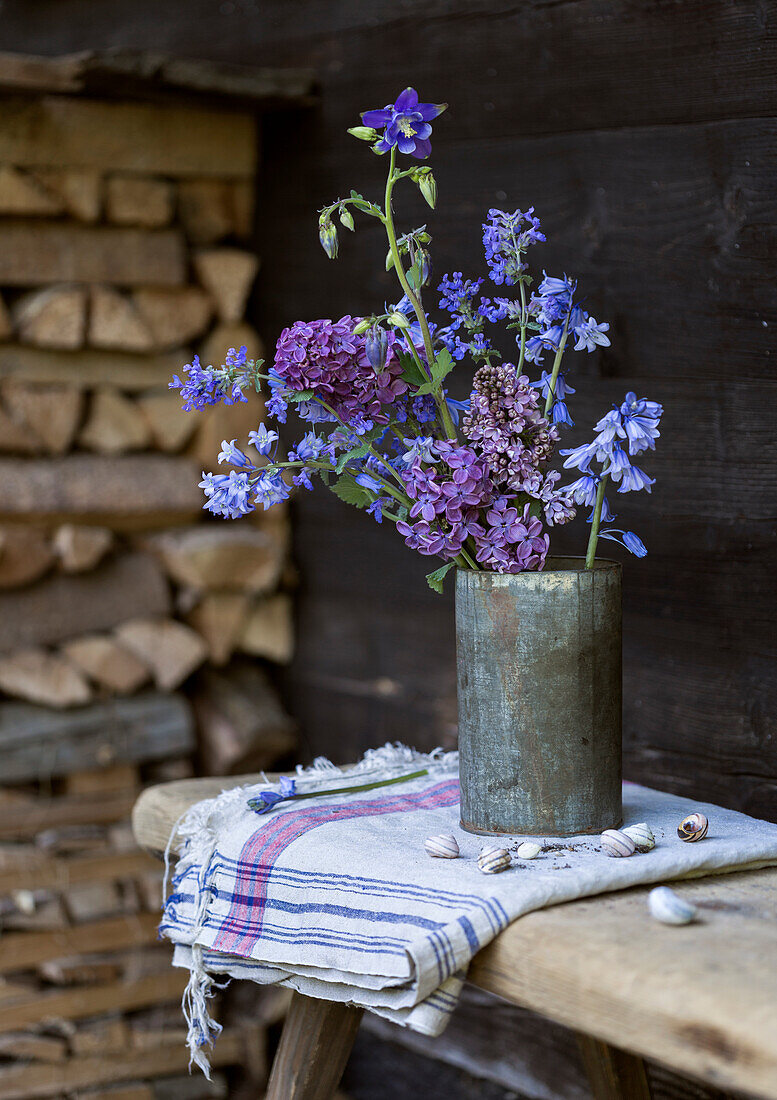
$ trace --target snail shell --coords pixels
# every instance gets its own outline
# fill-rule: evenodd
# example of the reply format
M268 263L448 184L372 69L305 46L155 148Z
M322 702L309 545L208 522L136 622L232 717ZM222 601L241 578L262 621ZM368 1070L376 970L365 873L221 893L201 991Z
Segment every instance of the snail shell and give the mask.
M663 923L673 925L683 925L692 922L696 917L698 912L695 906L685 900L668 887L662 886L651 890L648 899L648 904L651 915L657 920Z
M429 837L424 843L424 847L427 853L430 857L451 859L458 858L460 853L458 844L455 837L449 834L442 834Z
M647 824L643 822L625 828L621 831L633 841L637 852L644 853L649 851L655 847L655 840L653 832Z
M694 842L702 839L707 835L708 827L708 819L704 814L696 812L689 815L678 826L677 833L680 839L687 842Z
M627 857L633 855L636 846L632 838L621 831L613 829L607 830L602 834L600 839L602 850L612 857Z
M541 846L533 842L523 842L518 848L516 854L519 859L526 860L530 860L536 858L542 850Z
M511 864L511 858L509 853L506 849L494 846L489 846L482 849L478 857L478 865L482 873L487 874L494 874L499 873L509 868Z

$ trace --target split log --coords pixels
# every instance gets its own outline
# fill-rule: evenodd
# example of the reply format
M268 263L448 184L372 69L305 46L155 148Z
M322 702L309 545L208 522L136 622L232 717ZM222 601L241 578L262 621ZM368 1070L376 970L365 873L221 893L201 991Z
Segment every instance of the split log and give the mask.
M66 658L91 680L100 686L121 693L132 693L148 681L149 677L148 669L127 649L107 635L92 635L74 640L63 647L63 652Z
M86 323L86 289L78 286L55 286L23 295L15 304L13 310L14 325L22 342L37 346L61 349L79 349L84 343Z
M150 177L126 176L114 176L108 178L106 196L106 213L108 220L116 224L141 226L148 228L156 228L168 225L172 219L173 209L173 189L170 183L162 179Z
M198 245L212 245L229 236L248 237L253 229L253 181L232 181L213 179L181 180L178 188L179 202L179 214L188 239Z
M7 379L2 384L2 396L5 406L16 420L27 425L50 454L61 455L71 446L82 415L83 405L83 393L74 387L55 385L33 385L17 379Z
M71 888L108 881L155 875L157 883L157 898L161 896L161 869L149 855L136 849L131 851L63 858L51 857L34 848L32 854L25 853L12 862L6 858L0 866L0 895L8 894L13 890L28 890L32 892L46 890L61 892ZM22 850L27 846L19 845Z
M121 1017L111 1017L88 1023L75 1029L70 1039L70 1047L73 1054L80 1055L123 1053L129 1048L131 1041L131 1033L127 1021Z
M107 455L115 455L146 448L151 440L151 434L146 421L132 400L116 390L105 388L93 394L87 419L78 440L83 447Z
M293 656L294 642L292 607L289 597L284 595L278 595L256 605L248 618L239 648L250 655L264 657L276 663L288 663Z
M4 782L17 783L104 767L112 763L136 763L171 758L192 752L195 744L192 716L187 701L180 695L146 692L134 697L96 704L66 714L18 703L0 703L0 751ZM17 807L19 815L27 811L28 803L22 803L23 807Z
M0 339L7 340L12 336L12 325L10 315L3 299L0 296Z
M194 700L200 734L200 749L204 768L210 774L221 775L236 774L246 771L261 771L270 767L281 758L292 753L297 746L296 725L283 708L274 689L264 671L253 664L238 662L222 673L207 669L198 676Z
M108 834L107 830L103 825L88 824L77 826L64 826L57 828L47 828L37 834L36 843L42 851L51 852L58 856L80 855L104 851L107 842Z
M91 349L60 353L18 345L0 345L0 378L19 378L30 383L57 384L65 383L83 387L92 387L105 384L113 385L124 391L146 390L155 385L167 385L174 373L179 373L188 356L183 350L165 355L143 356L117 352L98 351Z
M21 841L36 837L42 830L51 828L114 823L126 819L130 812L139 792L138 787L130 790L106 794L100 793L90 796L44 798L40 797L25 799L23 807L17 802L7 805L0 803L0 841ZM46 778L47 771L45 758L41 758L38 763L37 773L42 779Z
M258 594L271 591L276 587L282 570L288 545L288 531L285 524L277 524L260 529L241 525L228 526L222 524L188 527L156 533L143 539L143 546L157 556L167 572L179 584L197 590L243 591Z
M138 398L137 405L147 424L150 431L154 448L171 453L177 453L183 449L197 428L197 417L191 413L187 413L182 410L182 402L179 395L166 390L162 392L152 392L144 394Z
M56 707L68 707L86 703L92 698L92 692L86 680L79 670L63 658L40 649L28 649L0 658L0 689L7 694L33 702Z
M69 1054L65 1039L53 1036L36 1034L31 1032L15 1033L11 1032L0 1036L0 1058L10 1058L21 1061L56 1063L64 1062Z
M124 972L123 960L121 956L96 956L89 954L70 958L53 960L40 966L37 972L40 979L52 985L64 987L99 984L111 981L115 981L123 976Z
M254 118L251 114L152 104L80 99L58 96L47 96L33 99L11 98L2 100L3 131L0 137L0 162L24 166L94 168L116 172L147 172L165 176L221 176L227 164L232 177L250 177L255 173L257 141Z
M259 260L253 253L230 248L218 248L197 253L194 258L194 266L201 283L209 292L215 302L220 319L225 323L235 323L241 320L244 314L248 296L259 268Z
M67 794L102 792L126 788L139 783L139 776L136 764L128 762L120 762L103 767L69 772L64 778L64 789Z
M64 203L31 174L7 164L0 167L0 215L33 216L55 216L64 212Z
M5 936L0 941L0 974L7 974L37 966L65 955L75 955L92 951L111 951L144 945L155 940L159 919L157 914L141 914L133 917L123 916L110 918L77 927L65 927L59 931L23 935Z
M13 900L17 905L17 910L3 916L4 932L20 932L27 935L37 932L45 934L57 933L68 926L68 920L61 899L57 897L32 895L25 891L18 891L11 895ZM5 982L0 988L0 995L8 991Z
M84 923L85 921L105 919L123 912L119 890L115 882L103 881L75 887L67 891L63 899L70 921L75 924Z
M163 287L147 287L134 291L133 298L136 308L150 331L157 349L166 349L178 346L201 337L212 317L213 307L210 298L198 287L167 288Z
M97 287L92 288L88 343L96 347L142 352L152 350L154 346L154 340L149 328L131 300L117 290L109 287Z
M6 410L0 406L0 453L7 453L25 455L38 455L43 448L42 442L28 426L15 418Z
M53 549L64 572L75 573L88 571L96 567L111 547L114 539L113 532L107 527L66 524L58 528L53 537ZM2 574L2 559L0 559L0 577Z
M47 572L54 560L54 549L45 531L31 526L5 526L0 529L0 589L17 587L36 580Z
M170 601L167 583L158 564L151 555L133 552L109 559L97 569L87 574L50 576L29 590L0 592L0 653L7 654L23 648L52 645L89 633L106 631L129 618L140 615L164 615L169 611Z
M215 665L220 666L226 664L232 655L243 633L249 607L249 598L245 593L223 592L207 593L187 616L187 623L204 638L208 648L209 659Z
M102 174L98 171L83 169L67 168L69 169L37 169L32 173L47 190L55 195L66 212L80 221L88 223L96 222L100 217L102 206Z
M164 690L175 688L187 678L207 657L207 647L200 635L183 624L174 620L144 619L139 618L122 624L115 630L119 641L137 657L151 672L158 687Z
M107 523L115 530L143 527L147 529L197 517L202 512L203 498L199 485L201 465L183 458L152 455L113 457L90 455L71 455L55 460L36 460L0 459L0 520L27 520L32 516L54 522L77 517L80 522Z
M41 994L36 990L15 996L0 1005L0 1033L31 1025L53 1017L69 1020L83 1019L104 1012L131 1011L160 1003L174 1002L180 998L186 983L186 974L171 968L133 982L121 981L93 987ZM0 1094L7 1098L17 1093L6 1093L0 1074ZM134 1074L121 1074L125 1076L138 1075L136 1067ZM184 1051L187 1060L189 1051ZM71 1060L66 1066L74 1065ZM61 1073L64 1067L57 1067Z
M65 223L8 219L0 223L0 284L11 286L31 286L61 282L100 283L134 286L147 284L152 276L155 283L162 286L178 286L185 281L186 267L183 239L178 229L152 230L98 226L82 226Z
M151 1047L138 1051L120 1051L108 1058L101 1056L71 1058L61 1066L23 1065L0 1070L0 1094L6 1100L20 1100L32 1096L43 1098L75 1093L84 1097L86 1088L141 1078L147 1079L185 1073L188 1066L189 1052L183 1043L178 1049L162 1042L155 1048ZM260 1044L261 1034L257 1027L245 1027L224 1032L208 1056L214 1066L244 1065L251 1047ZM206 1091L199 1091L190 1077L185 1077L186 1087L180 1094L180 1099L213 1096L213 1087L209 1084ZM54 995L72 1011L71 1006L86 999L87 990ZM114 1089L104 1094L106 1098L118 1096L123 1100L144 1100L149 1093L132 1093L125 1095L126 1086L117 1093ZM175 983L168 978L167 985L157 978L157 984L164 995L160 1000L171 1000ZM135 1006L129 992L121 997L122 1007ZM148 994L144 998L139 988L133 999L148 1003ZM99 1003L105 1002L104 990L115 986L99 987ZM183 983L178 975L178 986L182 991ZM162 1094L155 1088L153 1096Z

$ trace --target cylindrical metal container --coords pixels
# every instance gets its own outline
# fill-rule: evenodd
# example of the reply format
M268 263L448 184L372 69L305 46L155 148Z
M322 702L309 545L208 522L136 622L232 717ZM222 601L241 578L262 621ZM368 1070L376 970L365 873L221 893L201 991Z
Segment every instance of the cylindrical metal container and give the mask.
M600 832L621 823L621 760L622 684L621 661L621 564L599 559L592 570L585 570L583 558L549 559L544 571L513 574L458 570L456 586L456 615L462 827L471 832L488 834L507 833L558 836Z

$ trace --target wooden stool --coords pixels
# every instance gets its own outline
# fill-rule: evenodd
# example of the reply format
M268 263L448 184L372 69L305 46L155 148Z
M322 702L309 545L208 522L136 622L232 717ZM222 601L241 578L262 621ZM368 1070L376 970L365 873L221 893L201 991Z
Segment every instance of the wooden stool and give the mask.
M576 1030L595 1100L649 1100L650 1092L643 1058L653 1059L676 1071L724 1089L740 1090L768 1100L777 1100L777 868L715 876L676 884L677 891L700 907L701 921L682 928L662 926L647 916L647 886L564 904L531 913L514 922L474 958L467 978L477 986ZM340 1080L358 1029L363 1009L294 994L272 1071L266 1100L330 1100ZM145 791L134 808L133 825L138 844L155 854L163 853L175 822L189 806L233 786L261 780L259 775L168 783Z

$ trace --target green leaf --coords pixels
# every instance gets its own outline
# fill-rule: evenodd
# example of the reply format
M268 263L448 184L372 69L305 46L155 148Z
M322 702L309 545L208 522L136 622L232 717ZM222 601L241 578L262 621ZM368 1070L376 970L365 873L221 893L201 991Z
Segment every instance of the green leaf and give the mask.
M417 391L418 395L430 393L438 389L445 377L453 370L455 363L447 349L442 349L435 358L432 370L432 375L431 380L427 380Z
M352 450L344 454L339 457L335 468L337 473L341 473L351 461L364 457L369 453L371 443L367 442Z
M429 380L412 355L405 351L395 348L396 353L403 368L401 377L403 381L414 387L423 385Z
M408 282L412 289L416 291L419 289L421 276L419 264L415 262L406 272L406 277Z
M443 583L447 574L454 566L456 562L450 561L441 567L426 576L427 582L430 588L440 594L443 594Z
M305 390L303 391L294 391L284 395L284 399L289 403L299 403L299 402L312 400L315 396L314 390Z
M347 503L359 508L365 508L372 500L372 494L357 483L353 475L349 473L345 473L330 487L332 492L342 500Z

